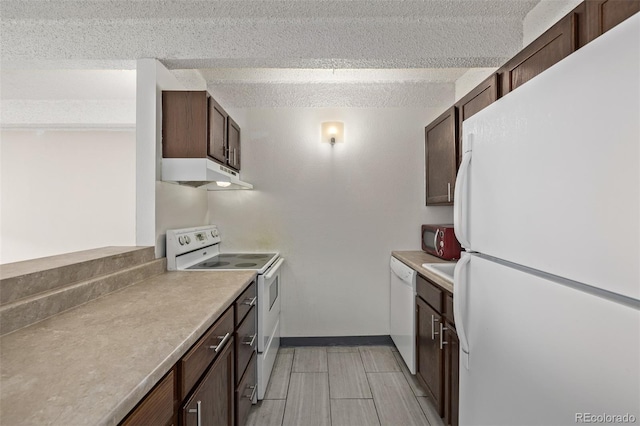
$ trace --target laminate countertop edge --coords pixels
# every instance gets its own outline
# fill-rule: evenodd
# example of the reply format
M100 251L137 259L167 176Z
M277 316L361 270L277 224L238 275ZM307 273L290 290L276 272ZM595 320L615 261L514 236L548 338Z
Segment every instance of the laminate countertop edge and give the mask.
M454 292L454 287L453 282L441 277L422 267L422 263L455 263L455 261L446 261L421 251L392 251L391 255L411 268L443 289L453 294Z
M256 277L253 271L214 272L195 272L168 272L145 280L4 336L0 340L0 408L3 424L117 425L176 363L211 325L225 312Z

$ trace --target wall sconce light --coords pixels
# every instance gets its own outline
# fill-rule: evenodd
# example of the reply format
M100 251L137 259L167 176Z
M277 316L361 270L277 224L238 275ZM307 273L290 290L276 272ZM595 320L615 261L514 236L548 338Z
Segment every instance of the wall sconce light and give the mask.
M336 121L334 122L325 122L321 123L321 141L329 143L332 145L336 143L344 143L344 123Z

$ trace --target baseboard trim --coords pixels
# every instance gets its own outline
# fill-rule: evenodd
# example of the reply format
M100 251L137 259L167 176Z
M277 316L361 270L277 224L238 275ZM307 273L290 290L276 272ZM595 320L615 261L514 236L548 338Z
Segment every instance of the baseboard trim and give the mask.
M393 346L393 341L389 335L377 335L373 336L333 336L311 337L280 337L280 346L285 347L314 346Z

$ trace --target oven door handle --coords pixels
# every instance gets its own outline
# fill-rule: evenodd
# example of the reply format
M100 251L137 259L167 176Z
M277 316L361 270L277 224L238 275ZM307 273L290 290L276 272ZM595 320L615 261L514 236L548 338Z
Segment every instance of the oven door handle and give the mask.
M264 276L265 280L270 280L275 274L281 265L284 261L284 258L281 257L269 270L269 272Z

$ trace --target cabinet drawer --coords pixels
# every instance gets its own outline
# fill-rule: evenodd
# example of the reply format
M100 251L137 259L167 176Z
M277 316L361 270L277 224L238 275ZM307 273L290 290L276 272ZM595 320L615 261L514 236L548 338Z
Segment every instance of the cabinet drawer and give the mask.
M420 275L417 275L416 286L416 290L418 295L428 303L440 313L442 312L442 299L443 291L438 287L430 282L426 279Z
M450 293L445 293L444 300L444 308L443 315L452 325L455 324L454 319L453 301L453 297Z
M249 286L237 299L235 303L235 323L236 327L240 324L246 315L252 307L256 305L257 299L256 284L254 280Z
M236 369L236 381L239 382L250 360L253 353L255 352L257 345L256 314L257 308L252 306L252 308L236 331L235 337Z
M229 343L232 339L234 331L234 326L233 307L230 307L187 353L179 362L181 374L180 390L181 399L185 397L207 368L217 356ZM224 345L220 344L224 341Z
M175 371L172 369L147 395L142 401L125 419L120 426L151 425L167 425L171 423L174 415L175 386L176 376Z
M251 408L252 402L254 398L255 392L257 392L256 371L256 364L257 354L254 353L251 359L248 367L240 383L237 388L236 395L236 417L238 426L243 426L246 422L247 417Z

